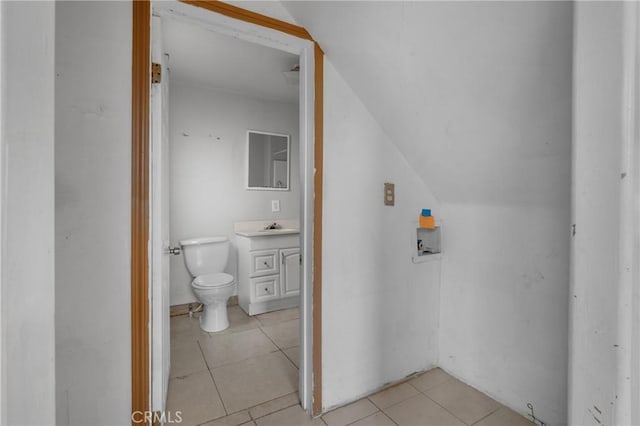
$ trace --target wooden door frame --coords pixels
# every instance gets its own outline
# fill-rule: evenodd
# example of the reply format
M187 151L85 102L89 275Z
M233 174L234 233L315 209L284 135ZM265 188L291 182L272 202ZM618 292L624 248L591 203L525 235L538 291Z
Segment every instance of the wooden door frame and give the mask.
M132 0L133 17L132 46L132 155L131 256L131 296L132 424L140 424L134 421L133 413L150 411L149 280L149 258L148 254L150 201L149 182L150 143L149 134L150 82L151 5L150 0ZM322 411L321 315L322 311L321 286L322 272L322 205L323 183L323 68L324 52L304 28L215 0L179 0L185 3L246 22L275 30L310 41L314 44L314 176L312 288L312 415L319 415Z

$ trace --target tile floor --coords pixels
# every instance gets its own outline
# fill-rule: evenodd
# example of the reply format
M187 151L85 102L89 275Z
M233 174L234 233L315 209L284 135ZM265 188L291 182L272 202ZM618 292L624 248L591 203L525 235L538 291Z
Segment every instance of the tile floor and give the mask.
M230 306L228 310L230 326L227 330L217 333L206 333L199 328L199 313L191 317L187 315L171 317L171 366L167 406L169 412L181 411L182 426L208 425L239 425L245 423L250 425L273 412L297 406L298 368L299 310L295 308L249 317L237 306Z
M208 333L200 331L197 317L180 316L171 319L171 347L172 365L167 408L171 412L181 410L183 420L180 426L249 426L347 426L447 426L466 425L489 426L519 426L534 425L530 421L437 368L426 372L409 380L327 413L319 418L311 419L300 408L297 395L298 331L299 309L290 309L249 317L237 306L229 307L230 328L220 333Z
M323 415L322 420L329 426L351 425L356 426L456 426L460 425L495 426L519 426L534 425L529 420L496 402L487 396L447 374L439 368L435 368L405 382L386 389Z

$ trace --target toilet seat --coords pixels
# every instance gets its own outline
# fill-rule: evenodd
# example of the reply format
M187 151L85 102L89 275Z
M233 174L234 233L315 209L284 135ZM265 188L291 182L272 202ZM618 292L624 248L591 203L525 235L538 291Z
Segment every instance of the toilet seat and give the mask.
M195 278L192 283L193 287L202 289L213 288L220 288L229 287L234 285L234 279L232 275L224 273L215 273L209 274L201 275Z

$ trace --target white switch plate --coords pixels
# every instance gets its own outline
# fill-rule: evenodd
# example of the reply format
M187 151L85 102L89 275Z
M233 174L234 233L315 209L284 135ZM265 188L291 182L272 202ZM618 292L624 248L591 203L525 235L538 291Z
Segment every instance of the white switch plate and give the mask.
M278 200L271 200L271 208L272 212L280 212L280 201Z

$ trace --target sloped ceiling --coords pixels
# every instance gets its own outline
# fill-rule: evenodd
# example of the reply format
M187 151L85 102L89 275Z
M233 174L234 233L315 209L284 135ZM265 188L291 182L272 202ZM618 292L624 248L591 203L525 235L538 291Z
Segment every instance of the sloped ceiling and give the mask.
M321 46L332 63L396 144L412 166L441 201L459 203L547 205L567 203L570 191L572 4L561 2L371 2L294 1L282 3L298 23L307 28Z
M283 73L290 70L299 63L299 56L213 32L199 26L166 16L163 21L164 50L169 56L169 63L172 79L185 81L228 92L267 100L298 104L299 88L297 83L288 82Z

